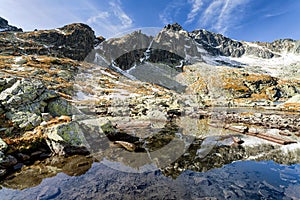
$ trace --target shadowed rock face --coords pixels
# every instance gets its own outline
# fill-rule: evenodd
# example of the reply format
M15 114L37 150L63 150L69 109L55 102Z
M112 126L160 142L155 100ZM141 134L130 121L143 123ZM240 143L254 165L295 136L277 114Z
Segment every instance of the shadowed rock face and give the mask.
M78 23L79 24L73 24L67 25L61 28L52 30L43 30L31 32L17 33L18 34L8 33L4 33L0 34L0 55L46 55L58 57L67 57L76 60L83 60L93 48L95 38L93 30L87 25Z
M0 18L0 32L5 32L9 31L18 32L22 32L22 29L20 28L18 28L14 26L9 25L7 20L6 20L1 17Z

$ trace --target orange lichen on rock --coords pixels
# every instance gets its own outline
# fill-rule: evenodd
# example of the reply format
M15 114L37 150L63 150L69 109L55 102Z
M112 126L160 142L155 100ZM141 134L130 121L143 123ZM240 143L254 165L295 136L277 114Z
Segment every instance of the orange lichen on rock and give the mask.
M9 146L8 153L12 153L16 151L22 151L31 149L39 148L41 143L43 143L45 136L43 135L44 127L40 126L38 126L32 131L25 132L22 137L14 138L15 139L9 138L4 138L3 141L5 141Z
M285 103L283 108L284 110L293 111L300 111L300 103Z

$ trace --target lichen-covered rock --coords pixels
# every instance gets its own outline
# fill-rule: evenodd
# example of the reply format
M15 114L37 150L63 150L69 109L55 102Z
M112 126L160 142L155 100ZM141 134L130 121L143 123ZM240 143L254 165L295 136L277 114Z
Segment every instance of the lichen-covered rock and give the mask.
M6 113L7 118L11 119L13 123L19 127L21 129L26 131L29 130L33 129L33 128L38 126L42 121L41 117L35 113L27 112L10 112Z
M0 99L1 103L7 110L13 108L17 108L21 106L23 104L25 105L30 103L35 100L38 96L42 94L46 88L41 81L34 79L31 80L27 79L21 79L23 80L19 80L12 85L13 86L9 88L0 93Z
M52 127L45 130L45 134L47 138L46 141L48 145L52 152L58 155L64 155L83 154L87 154L88 152L87 148L89 146L86 140L83 132L80 126L77 122L69 122L71 123L66 123L57 125Z
M47 109L50 114L55 117L58 116L65 115L70 116L75 114L79 114L79 112L77 108L75 107L70 103L66 100L61 98L57 98L52 101L49 102L47 106Z
M15 127L25 131L30 130L38 126L41 122L41 114L44 110L47 104L48 103L45 102L58 96L56 92L52 90L48 90L43 82L37 79L23 79L25 78L15 81L11 86L0 93L0 113L5 113L5 117L10 120L11 120Z

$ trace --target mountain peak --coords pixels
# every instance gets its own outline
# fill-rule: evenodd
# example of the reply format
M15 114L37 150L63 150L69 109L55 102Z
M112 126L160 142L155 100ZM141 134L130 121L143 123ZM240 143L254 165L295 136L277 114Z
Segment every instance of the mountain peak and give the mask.
M175 23L166 25L164 28L165 29L169 30L178 31L183 30L182 26L180 25L176 22Z
M14 26L9 25L7 20L1 17L0 18L0 32L13 31L17 32L21 32L24 31L20 28L18 28Z

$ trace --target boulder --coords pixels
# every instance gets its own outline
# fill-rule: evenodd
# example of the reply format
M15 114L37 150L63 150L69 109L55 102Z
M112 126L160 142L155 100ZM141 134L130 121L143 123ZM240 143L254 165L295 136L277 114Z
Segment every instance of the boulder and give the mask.
M13 123L21 129L26 131L29 130L34 129L32 128L39 126L42 121L41 117L35 113L29 112L25 112L19 111L21 112L10 112L6 113L6 117L11 120L12 120Z
M34 79L28 80L30 79L23 79L17 81L9 88L8 88L0 93L0 100L2 105L8 110L12 108L16 108L21 107L19 106L23 104L25 105L30 103L35 100L38 96L42 94L46 88L45 87L41 81Z
M83 131L80 126L77 122L69 122L71 123L67 123L56 125L45 130L46 140L47 144L52 152L55 154L60 155L65 155L84 154L88 154L89 152L87 148L89 147L89 146L85 138Z

